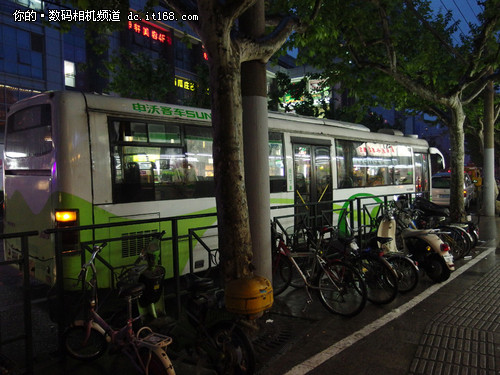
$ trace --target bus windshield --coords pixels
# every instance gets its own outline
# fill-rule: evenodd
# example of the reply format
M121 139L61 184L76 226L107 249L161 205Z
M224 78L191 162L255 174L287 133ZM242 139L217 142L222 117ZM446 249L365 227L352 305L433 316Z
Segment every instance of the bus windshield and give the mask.
M39 156L52 152L53 146L51 131L51 109L49 104L44 104L26 108L15 113L9 117L7 128L7 134L5 146L5 153L7 157L16 158Z

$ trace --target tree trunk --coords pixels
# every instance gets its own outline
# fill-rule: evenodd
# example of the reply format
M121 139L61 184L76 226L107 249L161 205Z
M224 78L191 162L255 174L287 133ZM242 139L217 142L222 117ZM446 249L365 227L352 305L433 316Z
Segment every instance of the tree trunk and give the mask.
M252 274L250 263L252 259L252 253L249 226L248 208L244 178L242 119L240 68L239 58L210 59L210 69L212 97L212 120L214 141L213 148L218 224L220 259L226 281L241 278Z
M450 203L450 214L453 221L459 222L464 221L465 217L464 198L464 154L465 150L464 143L464 130L465 114L463 108L463 106L458 97L456 97L451 108L452 114L452 119L450 128L451 158L450 164L451 170Z

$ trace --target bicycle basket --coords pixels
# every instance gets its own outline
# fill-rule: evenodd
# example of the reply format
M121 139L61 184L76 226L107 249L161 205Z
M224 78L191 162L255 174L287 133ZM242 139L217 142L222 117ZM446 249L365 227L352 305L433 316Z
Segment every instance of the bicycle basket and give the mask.
M136 284L139 282L139 278L142 273L146 270L147 266L146 264L142 264L140 265L135 265L127 269L124 269L122 273L118 276L118 282L123 285Z
M291 226L286 229L287 245L293 248L293 250L298 251L302 249L305 250L308 246L307 241L306 234L305 230L299 227L295 226Z

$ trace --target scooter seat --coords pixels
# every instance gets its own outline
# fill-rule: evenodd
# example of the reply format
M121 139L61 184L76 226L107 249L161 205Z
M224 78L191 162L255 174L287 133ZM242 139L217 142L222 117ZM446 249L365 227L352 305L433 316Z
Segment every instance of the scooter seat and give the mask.
M382 245L390 242L394 240L393 239L392 237L381 237L377 236L376 239L381 245L382 243Z

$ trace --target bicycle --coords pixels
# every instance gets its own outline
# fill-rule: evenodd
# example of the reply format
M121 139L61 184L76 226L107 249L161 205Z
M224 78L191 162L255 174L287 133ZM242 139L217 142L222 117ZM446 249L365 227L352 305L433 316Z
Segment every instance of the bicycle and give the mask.
M194 274L186 275L186 293L184 297L183 312L178 319L167 324L162 324L162 331L175 339L173 345L169 348L169 352L172 357L194 364L198 368L206 368L212 370L221 375L251 375L255 373L256 360L253 345L242 327L244 323L226 310L224 306L224 290L216 286L213 279L200 277Z
M386 304L391 302L396 298L398 291L398 274L389 262L383 256L383 251L377 246L370 246L363 249L359 247L353 235L342 237L338 236L331 236L329 242L326 246L326 250L328 254L328 259L339 259L353 266L362 275L367 287L367 300L375 304ZM352 232L348 227L348 233Z
M78 279L83 285L84 293L88 298L88 303L84 307L84 319L75 321L63 334L62 339L64 349L69 356L76 359L86 361L97 359L105 353L109 342L120 352L126 355L141 374L148 375L175 375L175 370L165 350L172 341L171 337L153 332L149 327L145 326L134 332L133 323L142 317L132 317L132 301L140 298L145 288L144 284L127 284L119 285L119 296L126 299L128 311L128 317L125 326L117 330L113 329L97 312L97 272L95 264L95 259L106 243L94 247L89 261L82 266ZM90 269L90 280L86 280Z
M273 291L275 296L279 295L290 285L292 277L292 269L296 270L304 282L308 296L307 304L312 303L311 289L316 290L323 305L328 311L344 316L353 316L359 314L363 309L366 303L366 286L360 274L351 266L339 260L328 261L323 257L320 248L305 252L292 252L285 242L282 235L274 229L278 244L273 254L272 266ZM295 258L311 258L312 264L311 270L302 270Z

